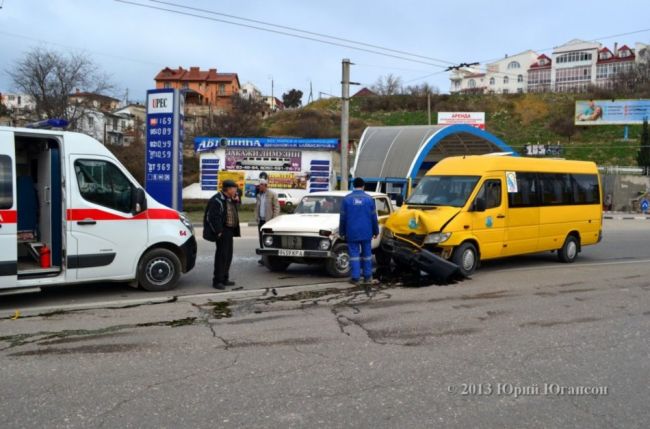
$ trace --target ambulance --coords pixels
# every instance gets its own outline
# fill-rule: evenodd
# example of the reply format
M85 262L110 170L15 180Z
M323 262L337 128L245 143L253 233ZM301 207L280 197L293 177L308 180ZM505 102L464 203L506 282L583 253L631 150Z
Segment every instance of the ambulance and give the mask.
M174 288L181 274L192 269L196 261L197 245L191 223L184 215L159 203L149 196L112 153L96 140L83 134L56 130L0 127L0 294L58 285L104 281L123 281L150 291L162 291Z

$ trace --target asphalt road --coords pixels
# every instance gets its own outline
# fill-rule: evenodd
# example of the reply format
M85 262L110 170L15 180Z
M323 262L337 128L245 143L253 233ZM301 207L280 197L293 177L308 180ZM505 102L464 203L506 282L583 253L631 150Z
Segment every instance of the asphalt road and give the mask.
M3 377L0 386L0 412L3 428L73 428L106 427L140 428L339 427L407 427L646 428L650 419L648 375L650 371L650 224L630 221L608 224L604 243L585 251L578 264L558 264L552 255L539 255L487 264L473 279L452 285L416 288L384 287L369 294L353 289L298 294L274 297L214 302L224 294L181 298L176 302L116 309L100 308L0 321L0 359ZM254 268L255 261L242 262Z
M189 295L214 292L211 286L214 244L201 240L201 229L197 233L199 250L196 267L189 273L180 278L178 287L172 291L155 293L135 289L123 283L100 283L48 288L39 293L0 297L0 310L26 309L35 307L80 304L92 302L144 299L175 295ZM331 283L338 281L329 277L320 266L292 264L285 273L273 273L257 263L259 257L255 255L255 249L258 245L256 227L245 227L242 232L242 237L235 240L235 253L230 277L237 282L237 286L245 289L272 288L300 285ZM632 220L606 220L604 224L604 241L598 245L585 248L574 265L576 267L582 264L599 264L604 262L629 261L650 259L650 221ZM559 268L555 254L548 253L511 258L484 263L472 281L479 281L484 274L496 270L524 270L546 266L552 269Z

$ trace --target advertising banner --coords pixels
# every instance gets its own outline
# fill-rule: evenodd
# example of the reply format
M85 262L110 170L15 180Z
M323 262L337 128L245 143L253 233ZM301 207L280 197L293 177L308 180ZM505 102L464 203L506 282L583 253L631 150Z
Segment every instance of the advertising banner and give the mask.
M641 124L645 118L650 117L650 99L638 99L636 100L580 100L576 101L575 110L575 125L618 125Z
M244 192L245 188L245 172L235 171L218 171L218 189L221 190L222 188L223 181L230 180L234 181L237 185L240 191Z
M464 124L473 126L485 130L485 112L438 112L438 125L447 125Z
M268 177L269 187L275 189L306 189L307 187L308 175L305 173L285 173L269 172Z
M229 170L253 170L276 171L300 171L301 167L301 151L297 150L287 150L261 149L257 150L245 149L226 149L226 159L225 168Z

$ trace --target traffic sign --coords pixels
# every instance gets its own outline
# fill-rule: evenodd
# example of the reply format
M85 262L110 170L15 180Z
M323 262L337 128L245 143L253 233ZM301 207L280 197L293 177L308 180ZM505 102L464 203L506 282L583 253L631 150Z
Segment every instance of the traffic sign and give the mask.
M645 214L646 212L647 214L650 205L649 201L647 199L643 199L640 204L641 211Z

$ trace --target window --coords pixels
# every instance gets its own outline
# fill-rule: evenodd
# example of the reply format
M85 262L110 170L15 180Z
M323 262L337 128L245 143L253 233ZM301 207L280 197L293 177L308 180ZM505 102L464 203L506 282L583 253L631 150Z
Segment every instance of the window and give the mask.
M491 85L495 85L495 78L493 77L491 77L489 81L490 86Z
M474 79L470 79L468 82L468 87L471 88L475 88L476 86L476 81Z
M93 117L89 117L87 118L88 122L88 126L89 128L93 128L94 126L94 119Z
M565 63L585 61L591 61L592 57L592 53L582 52L571 52L557 56L556 62L560 64Z
M507 66L507 69L517 69L521 68L521 66L519 62L515 61L511 61Z
M113 118L113 130L117 130L118 128L118 120L117 118Z
M572 193L571 176L568 174L539 174L539 178L541 195L541 205L568 205L572 204Z
M508 76L504 76L503 78L503 82L504 84L508 84L509 83L509 79Z
M523 93L523 88L517 88L517 93Z
M600 200L600 191L598 182L598 178L596 175L582 174L574 174L572 175L573 204L599 204Z
M10 209L13 205L13 178L12 159L6 155L0 155L0 209Z
M505 94L509 94L509 90L507 89L503 89L502 93Z
M278 198L287 198L286 194L282 193L279 193L278 196Z
M17 99L17 105L20 106L21 104L21 96L18 96Z
M536 173L523 173L517 172L516 174L517 192L508 192L508 203L511 208L533 207L538 206L537 188Z
M134 191L134 187L122 172L114 165L106 161L94 160L77 160L74 165L80 193L83 198L88 201L108 208L127 213L132 212L132 198Z
M478 181L479 177L473 176L425 176L420 182L411 196L408 201L408 205L441 206L463 207L467 201Z
M171 83L167 82L164 83L164 88L171 88Z
M225 95L226 91L225 90L225 84L219 84L218 87L218 91L219 95Z
M379 216L385 216L390 214L390 207L387 199L385 198L378 198L374 200L376 201L375 202L377 214Z
M482 198L486 203L486 209L500 207L501 203L502 185L500 180L494 180L490 179L485 181L478 194L476 198Z
M517 77L517 82L521 83L524 82L524 79L522 74L519 74Z

